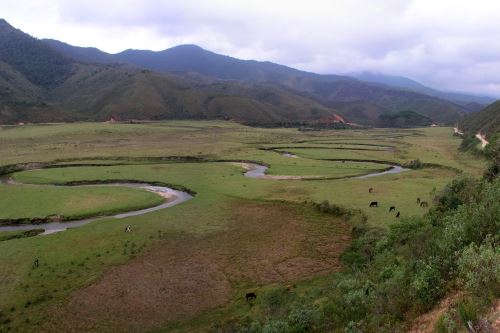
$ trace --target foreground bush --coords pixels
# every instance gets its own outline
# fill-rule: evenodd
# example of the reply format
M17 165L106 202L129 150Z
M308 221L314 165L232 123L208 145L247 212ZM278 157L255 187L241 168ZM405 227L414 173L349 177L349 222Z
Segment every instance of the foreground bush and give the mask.
M353 242L343 255L345 271L330 278L330 282L325 285L309 287L305 295L288 292L284 287L273 287L263 294L257 305L264 316L257 316L257 321L242 328L241 332L252 332L258 329L263 332L321 332L328 331L351 332L386 332L405 331L409 313L413 317L430 309L446 294L458 287L473 298L463 301L440 319L436 326L436 332L455 332L465 329L465 325L481 326L486 323L478 319L490 299L500 296L500 181L496 178L492 181L461 177L449 184L435 199L436 205L425 217L406 218L390 226L389 230L369 227L363 219L353 219ZM315 205L320 211L338 216L355 216L342 207L338 207L326 201Z

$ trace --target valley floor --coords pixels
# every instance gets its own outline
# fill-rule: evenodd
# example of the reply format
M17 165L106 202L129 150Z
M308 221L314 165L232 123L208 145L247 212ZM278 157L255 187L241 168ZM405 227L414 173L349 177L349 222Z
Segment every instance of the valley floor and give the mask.
M303 132L293 129L263 129L247 127L230 122L173 121L147 124L94 123L21 126L0 130L0 171L19 170L10 177L25 185L11 186L0 183L0 220L57 215L97 215L112 206L113 211L127 211L138 205L153 205L159 198L139 190L107 187L79 188L37 187L33 184L69 184L77 182L130 180L166 184L189 190L195 197L179 205L140 216L119 219L105 219L52 235L14 238L15 234L0 235L0 331L36 331L57 332L80 331L205 331L217 328L218 324L247 317L258 319L266 316L260 306L251 307L244 298L247 291L256 293L257 301L277 288L286 288L300 294L309 293L313 285L323 285L341 271L340 256L351 240L352 222L347 216L322 213L310 202L328 202L350 209L360 210L370 225L385 228L397 221L396 212L405 217L424 214L428 209L417 204L417 197L432 206L432 195L460 173L481 175L486 162L457 150L461 140L453 136L453 128L429 128L405 130L350 130ZM243 165L233 162L250 162L268 166L268 175L287 175L292 179L256 179L245 177ZM363 179L353 177L381 171L419 159L424 167L404 172ZM45 167L39 170L21 171L34 166ZM39 267L33 267L34 259L39 258ZM370 202L377 202L377 208L369 208ZM321 178L308 180L294 179L301 177ZM133 232L123 232L129 224Z

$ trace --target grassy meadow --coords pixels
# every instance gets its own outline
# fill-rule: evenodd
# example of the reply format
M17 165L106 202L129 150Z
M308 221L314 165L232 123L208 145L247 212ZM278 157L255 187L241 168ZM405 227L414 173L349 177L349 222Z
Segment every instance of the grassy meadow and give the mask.
M452 128L349 130L301 132L296 129L260 129L222 121L172 121L168 122L133 124L82 123L53 125L27 125L0 129L0 167L24 163L49 163L51 168L16 172L10 176L22 185L0 184L0 220L57 215L70 217L100 215L152 206L164 200L155 194L137 189L104 186L82 187L50 187L45 185L84 181L129 180L170 184L186 188L196 193L194 198L174 207L124 219L105 219L52 235L27 237L20 232L0 232L0 332L135 331L184 332L217 330L217 323L249 317L255 319L267 317L260 296L271 297L275 289L294 287L294 292L312 298L321 298L319 290L330 284L342 268L340 257L350 243L353 220L346 215L322 213L309 203L325 201L350 209L360 210L370 226L387 228L398 219L388 208L394 205L403 217L423 215L427 210L416 203L418 197L432 205L432 196L459 174L481 175L486 161L458 151L460 140L452 135ZM267 165L269 175L320 176L322 180L249 179L234 161L250 161ZM417 159L429 165L420 169L365 179L348 178L387 169L391 163L402 164ZM249 306L243 298L249 290L258 294L256 307ZM378 201L379 208L368 208L370 201ZM282 156L281 151L296 154L297 158ZM132 225L132 233L122 232L126 225ZM40 267L33 267L34 258L40 259Z

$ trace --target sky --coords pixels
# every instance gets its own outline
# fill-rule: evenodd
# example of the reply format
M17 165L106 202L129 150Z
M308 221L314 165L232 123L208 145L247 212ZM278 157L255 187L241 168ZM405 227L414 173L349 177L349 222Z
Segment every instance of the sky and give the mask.
M472 92L476 94L500 97L500 0L306 0L112 0L0 0L0 15L12 25L37 38L52 38L78 46L93 46L110 53L116 53L130 48L139 49L161 50L181 44L196 44L211 51L243 59L270 61L300 69L325 74L343 74L362 71L406 76L441 90Z

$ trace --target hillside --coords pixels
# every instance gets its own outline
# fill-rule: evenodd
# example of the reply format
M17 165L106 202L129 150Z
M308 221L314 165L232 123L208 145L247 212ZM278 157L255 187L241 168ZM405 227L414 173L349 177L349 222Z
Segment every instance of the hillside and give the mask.
M362 101L372 103L391 112L399 112L408 108L431 118L436 122L450 124L457 121L465 112L470 111L465 105L461 105L436 97L413 91L361 81L352 77L335 75L322 75L298 70L278 64L248 60L242 60L208 51L194 45L182 45L161 51L133 50L127 50L114 55L93 49L76 47L63 43L51 40L45 41L65 54L81 61L87 61L109 63L110 59L114 59L118 63L123 63L164 73L196 73L219 80L234 80L249 83L272 83L312 97L319 103L331 106L332 103ZM343 114L348 118L349 114Z
M114 115L123 120L134 119L231 119L248 124L265 125L277 125L313 122L336 115L342 116L346 121L377 127L379 115L411 110L442 124L455 123L467 111L464 107L445 100L411 91L371 84L345 76L315 74L268 62L249 61L216 54L193 45L183 45L159 52L130 50L114 55L92 48L82 48L52 40L38 40L13 27L2 19L0 26L0 123L89 120L100 121Z
M193 86L193 81L172 74L166 75L144 70L129 70L121 66L96 67L88 66L81 66L80 70L66 82L52 92L51 97L54 101L59 101L63 108L77 111L86 120L106 120L112 115L122 120L133 119L151 120L174 119L230 119L245 123L253 123L262 125L289 122L306 121L330 114L333 110L307 99L289 93L285 90L274 87L256 86L247 87L228 83L217 83Z
M4 20L0 19L0 60L10 66L21 74L32 83L44 87L50 87L62 82L71 75L74 61L59 52L56 51L45 43L30 36L14 28Z
M195 72L186 73L182 76L170 73L158 73L125 64L118 64L106 60L106 55L96 49L66 47L65 52L61 52L61 48L68 44L59 43L57 50L53 46L54 42L40 41L16 29L2 19L0 26L0 123L70 121L84 120L99 121L109 119L112 115L122 120L134 119L149 120L172 119L232 119L240 122L263 125L304 122L310 121L334 114L334 110L311 99L278 86L263 84L229 82L219 83L214 79Z
M475 134L480 132L485 135L487 138L494 134L500 133L500 101L498 101L475 113L469 115L463 119L459 123L459 128L466 133Z

